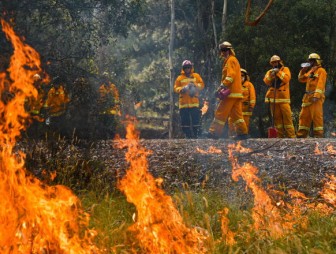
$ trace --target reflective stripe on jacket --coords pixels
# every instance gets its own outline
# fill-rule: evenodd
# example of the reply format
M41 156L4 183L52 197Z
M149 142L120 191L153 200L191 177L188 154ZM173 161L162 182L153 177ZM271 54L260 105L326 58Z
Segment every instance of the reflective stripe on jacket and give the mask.
M275 103L290 103L290 87L291 73L288 67L287 67L282 66L276 76L276 78L279 79L279 83L281 81L280 87L277 88L271 87L277 82L275 78L271 76L272 69L268 70L263 80L266 85L270 87L269 88L266 94L265 98L265 102L268 103L273 103L274 101L274 92L276 88L275 100Z
M193 67L191 71L190 77L187 77L183 69L182 68L181 73L177 78L174 85L174 92L179 94L179 108L190 108L199 107L199 91L200 91L204 89L204 83L201 77L198 73L195 73ZM190 96L189 91L184 92L186 93L181 93L181 90L190 83L194 84L196 87L194 96Z
M306 83L306 90L302 100L302 107L306 107L311 105L312 104L311 100L313 97L321 99L324 101L325 97L325 86L326 82L327 74L324 68L320 66L315 70L309 70L306 74L302 74L301 70L298 77L299 81L299 82Z
M240 65L237 59L234 55L230 55L224 62L223 64L222 71L222 79L221 81L224 86L230 89L231 93L228 97L233 98L243 98L242 89L241 78L241 74Z

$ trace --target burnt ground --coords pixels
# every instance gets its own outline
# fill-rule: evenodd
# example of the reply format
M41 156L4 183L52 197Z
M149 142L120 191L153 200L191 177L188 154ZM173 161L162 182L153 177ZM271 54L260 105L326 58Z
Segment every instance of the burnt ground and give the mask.
M311 197L317 197L327 175L336 175L336 139L249 139L241 142L241 146L252 150L246 153L234 152L239 164L249 163L258 169L258 175L263 185L279 190L284 191L291 189L295 189ZM148 156L149 170L155 177L160 177L164 180L163 188L169 192L177 190L183 190L183 183L187 183L188 188L198 191L207 188L230 197L230 193L236 196L241 194L243 199L245 193L245 185L241 180L237 183L232 180L231 173L231 164L228 154L228 145L237 143L237 141L225 139L219 140L202 139L194 140L177 139L173 140L163 139L165 140L141 140L140 144L153 153ZM106 167L113 171L118 170L122 172L128 167L124 159L125 150L112 149L112 142L102 142L97 144L94 155L105 161ZM200 150L208 151L211 146L220 149L223 153L211 153L205 154L198 151ZM208 181L204 182L205 177Z
M244 201L250 195L246 195L246 184L241 178L238 182L232 181L232 168L228 153L228 146L239 142L227 139L216 140L206 139L191 140L181 139L156 139L146 140L142 139L138 142L148 150L153 151L148 157L149 171L152 175L163 179L162 187L170 194L176 191L184 191L186 187L194 191L205 191L210 190L229 199L233 198ZM241 146L249 148L251 152L233 152L239 164L249 163L258 169L257 175L260 179L263 187L285 192L291 189L296 189L310 197L317 198L328 175L336 175L336 139L249 139L241 142ZM27 154L26 168L38 176L44 168L59 169L63 168L63 172L56 171L59 175L63 174L67 178L74 178L68 185L72 188L86 188L90 184L95 188L98 181L111 189L116 188L117 179L123 176L128 167L125 157L126 149L119 149L115 147L116 141L107 140L88 144L77 144L57 141L55 146L51 149L49 144L42 142L33 143L29 142L21 144ZM201 153L200 150L209 151L210 146L218 149L222 153ZM91 163L83 163L87 160ZM64 183L64 178L60 183Z

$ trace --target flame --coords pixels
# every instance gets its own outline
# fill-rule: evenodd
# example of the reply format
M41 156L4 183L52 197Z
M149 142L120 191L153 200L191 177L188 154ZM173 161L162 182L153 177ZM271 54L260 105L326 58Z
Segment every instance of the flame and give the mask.
M229 145L229 157L231 161L233 167L232 174L232 179L237 182L240 176L246 183L248 188L250 188L254 195L254 206L252 212L252 216L254 220L254 227L261 235L265 233L269 235L274 238L280 238L285 234L291 231L295 222L294 217L289 214L283 215L266 192L260 185L260 179L255 175L259 172L257 168L247 163L241 167L238 163L236 158L232 155L234 149L238 149L233 145Z
M222 211L218 212L221 216L221 223L222 237L226 244L230 246L231 246L237 243L236 242L234 238L235 234L235 233L230 230L229 227L229 220L227 217L229 210L228 208L224 208Z
M332 176L329 176L330 181L326 182L326 183L322 191L321 190L321 195L328 203L332 205L336 208L336 178L334 175L330 175Z
M194 228L188 228L184 223L182 218L175 207L171 197L165 194L160 187L161 180L157 181L148 171L148 163L146 157L150 152L141 147L138 141L138 135L135 131L134 125L130 123L127 127L126 141L119 140L121 148L126 144L128 149L126 156L126 160L130 163L130 167L127 171L125 177L119 182L119 188L125 193L127 200L135 205L138 213L135 217L135 223L128 229L135 233L136 237L145 253L205 253L207 250L203 243L206 238L206 233L198 231Z
M87 228L89 221L89 215L82 211L79 199L67 188L63 186L47 186L29 174L24 168L25 153L14 150L16 140L20 135L20 131L24 129L25 121L29 121L29 115L25 112L24 105L26 97L37 96L37 91L33 85L33 75L41 70L39 54L32 48L21 41L9 24L1 20L2 28L7 38L11 41L13 48L13 54L10 60L10 65L8 69L9 79L5 73L0 73L0 93L9 86L9 92L14 96L6 102L0 101L0 185L1 198L0 209L0 249L2 253L98 253L98 249L91 243L96 232Z
M202 154L222 154L222 150L219 149L213 146L210 146L208 149L208 151L206 151L197 147L196 149L197 151L198 152Z
M139 109L142 105L142 101L139 102L135 104L134 103L134 108L135 110Z
M201 108L201 112L202 116L205 115L208 110L209 106L209 102L205 100L204 103L203 107Z
M329 154L336 155L336 151L332 145L328 145L327 147L327 151Z
M317 142L315 146L314 152L316 155L320 155L323 154L321 150L319 149L319 145Z

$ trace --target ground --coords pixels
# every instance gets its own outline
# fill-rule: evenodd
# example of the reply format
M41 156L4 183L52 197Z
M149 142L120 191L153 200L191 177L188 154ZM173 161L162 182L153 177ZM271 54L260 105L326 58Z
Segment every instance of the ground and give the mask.
M336 175L336 139L310 139L250 139L240 142L241 146L250 149L248 152L233 152L239 164L249 163L259 169L257 176L261 179L262 186L283 191L295 189L311 197L317 197L328 175ZM228 156L228 145L239 143L233 140L217 140L203 139L193 140L177 139L171 140L164 139L160 140L141 140L140 144L153 153L148 156L149 170L155 177L163 178L163 188L169 192L177 190L183 190L186 186L196 191L204 189L210 189L220 193L225 193L229 198L230 194L245 192L245 185L241 180L237 183L232 180L231 173L232 166ZM118 170L120 176L128 166L124 159L125 150L113 149L113 142L104 141L97 145L95 155L105 161L106 166L113 171ZM209 152L211 147L216 148L214 153Z

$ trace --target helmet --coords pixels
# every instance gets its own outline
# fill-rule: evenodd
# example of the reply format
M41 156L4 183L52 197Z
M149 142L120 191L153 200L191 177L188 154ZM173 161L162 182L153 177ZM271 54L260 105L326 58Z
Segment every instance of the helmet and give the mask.
M192 67L193 64L192 63L190 60L184 60L182 64L183 69L185 67Z
M41 76L37 73L33 75L34 82L35 81L37 81L41 80Z
M317 53L311 53L308 58L308 60L316 60L316 61L319 66L322 62L321 58L320 57Z
M232 49L233 48L231 43L226 41L225 41L219 45L219 49L221 49L219 50L227 48L228 49Z
M270 59L270 63L278 61L281 61L281 58L277 55L273 55Z
M241 68L241 70L240 68L241 72L245 74L246 75L248 75L247 71L245 69Z

